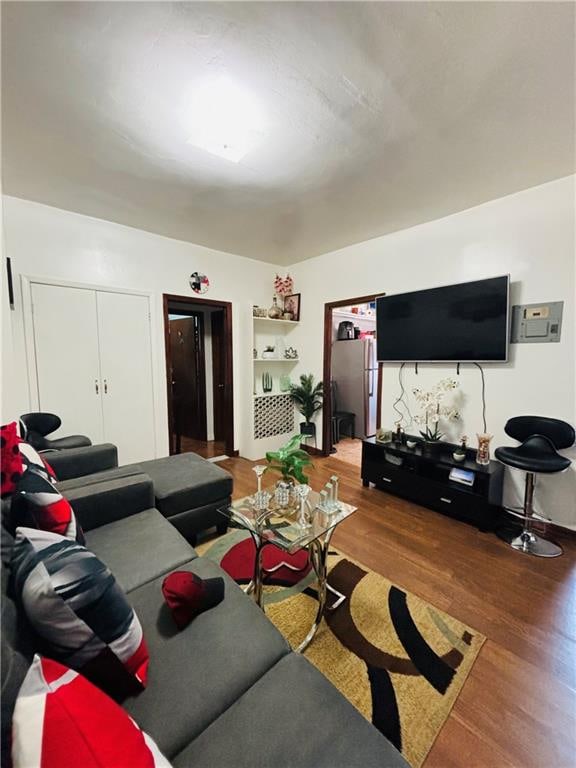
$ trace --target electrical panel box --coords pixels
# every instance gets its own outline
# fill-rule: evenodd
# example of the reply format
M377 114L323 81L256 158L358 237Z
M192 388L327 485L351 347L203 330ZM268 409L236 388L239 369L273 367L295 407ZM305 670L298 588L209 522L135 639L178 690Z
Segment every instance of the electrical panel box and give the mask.
M563 309L563 301L536 304L512 306L512 320L511 343L544 343L560 341Z

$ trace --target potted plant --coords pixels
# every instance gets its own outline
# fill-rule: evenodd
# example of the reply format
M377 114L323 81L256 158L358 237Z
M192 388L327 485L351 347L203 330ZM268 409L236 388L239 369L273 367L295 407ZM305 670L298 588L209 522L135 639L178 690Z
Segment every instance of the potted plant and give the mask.
M322 408L323 402L323 382L314 383L314 378L313 374L302 374L300 377L300 384L293 384L290 388L290 392L292 399L301 415L304 417L305 421L300 423L300 431L301 435L315 435L316 431L315 425L312 420L315 414Z
M451 392L458 387L458 382L451 378L447 378L440 381L429 391L424 391L418 388L412 390L422 412L414 417L414 421L425 428L419 432L425 440L425 445L429 450L437 447L444 434L440 430L440 423L442 419L449 420L456 420L460 418L459 412L454 408L444 404L445 397Z
M302 484L307 484L308 478L303 471L307 466L313 466L309 454L300 447L300 442L301 436L297 433L283 446L278 451L272 452L266 452L266 458L268 465L265 471L276 471L280 473L285 483L292 483L295 481Z

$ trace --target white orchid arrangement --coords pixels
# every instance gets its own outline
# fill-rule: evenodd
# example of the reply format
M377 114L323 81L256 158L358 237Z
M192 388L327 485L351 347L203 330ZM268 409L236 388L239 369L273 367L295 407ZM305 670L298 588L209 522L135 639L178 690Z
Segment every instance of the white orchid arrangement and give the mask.
M424 391L418 388L413 388L413 394L421 409L421 413L413 417L414 421L425 428L419 432L426 441L439 441L443 436L439 426L441 419L456 421L461 417L457 409L444 404L446 396L460 386L457 381L451 378L447 378L440 381L429 391Z

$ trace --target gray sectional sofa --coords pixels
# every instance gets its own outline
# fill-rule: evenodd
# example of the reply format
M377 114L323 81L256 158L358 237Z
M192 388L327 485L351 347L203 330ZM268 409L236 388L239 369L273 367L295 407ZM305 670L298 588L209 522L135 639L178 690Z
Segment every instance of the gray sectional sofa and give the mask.
M139 616L150 652L148 687L122 705L154 739L175 768L381 768L408 768L400 754L305 658L292 652L283 637L255 604L216 564L198 554L155 507L153 484L147 475L135 473L124 477L105 478L68 491L67 495L86 534L87 545L109 566ZM3 744L5 749L15 699L37 642L7 591L7 570L12 542L8 533L2 528L2 700ZM161 585L166 574L176 569L189 570L203 577L223 576L225 583L225 598L219 605L196 617L186 629L178 632L162 596Z
M201 531L216 527L221 534L226 530L225 520L217 510L230 502L233 484L232 477L220 467L193 453L186 453L118 467L117 449L112 443L45 453L59 480L58 489L65 494L82 486L107 479L122 478L141 473L147 474L153 481L156 507L192 544Z

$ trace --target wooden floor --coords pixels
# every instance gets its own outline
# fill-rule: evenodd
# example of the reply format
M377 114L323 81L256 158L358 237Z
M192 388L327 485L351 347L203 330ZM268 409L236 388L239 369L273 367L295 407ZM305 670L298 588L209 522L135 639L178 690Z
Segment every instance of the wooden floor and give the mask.
M181 452L194 452L206 459L227 454L226 453L225 448L225 443L222 441L204 441L182 436L181 439Z
M362 440L348 437L342 437L334 446L336 453L332 454L332 458L352 464L358 468L361 466L362 444Z
M549 560L518 554L491 534L481 533L476 529L377 490L362 488L358 468L332 458L315 458L310 482L316 488L335 473L341 477L341 497L358 506L360 510L337 528L332 541L336 547L399 585L483 633L488 638L445 726L440 733L426 761L424 768L575 768L576 759L576 539L567 536L558 541L565 547L564 556ZM255 478L249 461L230 458L219 465L234 474L235 498L255 491Z

